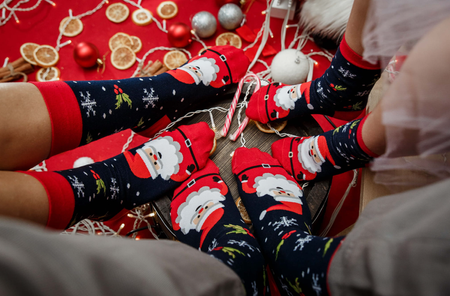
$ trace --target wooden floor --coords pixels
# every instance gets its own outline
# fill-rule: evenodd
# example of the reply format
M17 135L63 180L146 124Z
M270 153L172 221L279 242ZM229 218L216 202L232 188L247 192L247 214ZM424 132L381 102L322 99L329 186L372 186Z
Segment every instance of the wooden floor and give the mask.
M232 195L235 200L239 197L237 186L231 170L231 164L232 154L234 150L242 146L240 139L235 142L231 141L227 138L219 138L217 141L217 148L211 157L219 168L222 177L229 187ZM301 184L304 188L304 193L313 218L317 214L322 204L327 197L331 184L331 177L329 180L314 182L307 184ZM277 135L273 134L267 134L260 131L251 120L244 132L245 146L249 148L256 147L265 152L271 153L271 144L281 138ZM323 131L314 119L308 116L300 122L293 124L288 124L282 132L301 136L316 135L322 133ZM159 222L171 232L170 214L170 197L167 196L154 202L154 206L158 217ZM191 118L183 120L180 124L189 124L201 121L205 121L211 125L210 114L207 112L196 115ZM219 133L225 123L226 114L217 111L213 111L214 122ZM231 94L211 106L219 106L228 109L234 94ZM230 130L230 134L234 132L238 127L237 118L239 110L236 110ZM244 89L240 101L242 101L245 93ZM244 110L241 115L242 121L245 115ZM173 235L173 233L169 233L169 237Z

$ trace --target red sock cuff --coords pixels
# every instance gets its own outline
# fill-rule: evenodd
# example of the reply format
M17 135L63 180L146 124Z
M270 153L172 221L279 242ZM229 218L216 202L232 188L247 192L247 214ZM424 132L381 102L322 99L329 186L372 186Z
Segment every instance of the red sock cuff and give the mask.
M78 147L81 141L82 133L82 119L81 114L77 100L71 88L65 83L61 81L56 81L52 82L31 82L38 88L42 95L46 104L50 116L52 131L52 140L50 156Z
M367 61L363 60L363 57L357 53L352 49L350 47L347 43L344 34L344 37L341 42L339 48L341 53L346 60L355 65L361 68L371 70L377 70L381 68L380 64L378 63L374 64L370 63Z
M39 181L45 189L47 193L49 204L49 214L46 226L57 229L65 229L69 224L72 218L75 206L75 202L72 188L67 180L59 174L54 172L43 172L23 171L23 173L30 175Z
M362 133L362 128L368 116L367 114L361 121L361 122L358 127L357 134L357 142L361 149L368 155L372 157L378 157L379 155L371 151L365 144L363 140Z

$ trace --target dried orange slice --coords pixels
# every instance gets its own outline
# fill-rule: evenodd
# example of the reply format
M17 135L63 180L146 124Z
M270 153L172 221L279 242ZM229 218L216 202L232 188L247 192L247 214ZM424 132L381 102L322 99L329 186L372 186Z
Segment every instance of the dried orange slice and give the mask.
M150 24L152 21L152 13L148 10L143 8L135 10L132 14L132 20L136 25L143 26Z
M132 43L133 43L131 47L131 48L135 53L139 52L142 48L142 43L139 37L135 36L130 36L131 40L132 38Z
M60 22L59 31L63 33L63 35L68 37L72 37L76 36L82 32L83 28L83 24L81 20L76 18L72 18L65 28L65 30L64 27L70 17L66 17ZM64 33L63 30L63 28L64 29Z
M241 39L237 34L229 32L228 32L220 34L217 38L216 37L215 43L217 46L226 45L231 45L237 47L235 48L240 48L242 47L242 43Z
M245 223L249 225L252 224L252 223L245 207L240 197L238 197L238 198L235 202L236 205L241 215L241 216Z
M257 128L261 131L265 133L276 133L266 124L265 124L255 121ZM284 129L287 124L287 121L283 121L281 122L271 122L269 123L271 127L278 131L280 131Z
M106 15L109 20L115 23L120 23L126 20L129 14L129 9L125 4L121 3L112 3L114 4L110 4L106 10Z
M34 50L33 55L34 58L37 64L42 67L50 67L55 65L59 60L59 55L55 48L51 46L47 45L41 45Z
M39 44L33 43L23 43L20 48L20 52L23 58L29 63L33 65L37 65L37 64L34 58L33 53L36 48L39 47Z
M186 55L181 51L177 50L173 50L165 54L163 61L164 65L169 69L174 69L179 67L188 61Z
M111 50L112 51L118 47L121 46L126 46L132 48L133 46L133 41L131 37L127 34L122 32L118 32L109 39L109 47Z
M157 14L163 19L170 19L176 16L178 12L178 8L176 4L172 1L164 1L160 3L157 8Z
M111 62L114 67L120 70L124 70L130 68L134 64L136 60L136 56L135 54L130 47L124 46L119 46L112 51L111 58Z
M37 72L36 76L36 80L39 82L52 81L59 80L60 76L60 70L56 67L49 67L47 68L42 68Z

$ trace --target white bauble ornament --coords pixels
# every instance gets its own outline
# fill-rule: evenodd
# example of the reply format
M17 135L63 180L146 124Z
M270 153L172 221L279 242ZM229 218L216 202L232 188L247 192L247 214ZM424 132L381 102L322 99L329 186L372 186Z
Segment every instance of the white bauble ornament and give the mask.
M309 71L309 61L307 57L302 53L294 49L287 49L278 53L274 58L271 65L271 73L273 81L291 85L300 83L305 82Z
M205 11L201 11L201 12L196 13L192 19L191 24L193 29L197 35L201 38L206 38L210 37L216 32L217 24L216 20L214 16L214 15L209 12Z
M80 157L74 162L73 167L73 168L77 168L80 167L94 163L94 160L92 158L88 157Z
M239 27L244 17L241 9L238 5L231 3L230 3L223 5L220 9L218 14L218 18L219 22L224 29L229 30L233 30Z

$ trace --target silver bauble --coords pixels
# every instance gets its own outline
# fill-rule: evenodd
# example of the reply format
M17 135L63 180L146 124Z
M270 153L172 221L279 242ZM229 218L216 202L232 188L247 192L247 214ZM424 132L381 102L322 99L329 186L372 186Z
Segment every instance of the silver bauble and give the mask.
M193 29L197 35L201 38L207 38L213 35L216 31L217 27L217 23L215 18L214 15L209 12L205 11L201 11L201 12L196 13L192 19L191 24Z
M238 5L231 3L230 3L223 5L220 9L218 15L218 20L222 27L228 30L233 30L239 27L241 23L243 18L243 14L242 11Z

